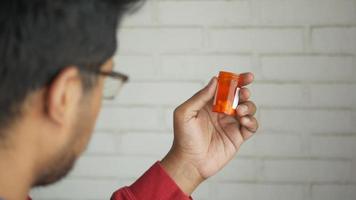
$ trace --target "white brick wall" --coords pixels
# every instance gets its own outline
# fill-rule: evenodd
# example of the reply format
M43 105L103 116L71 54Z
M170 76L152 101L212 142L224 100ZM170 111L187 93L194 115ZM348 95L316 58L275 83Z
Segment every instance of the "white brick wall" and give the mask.
M79 160L75 169L67 179L51 187L34 190L32 196L36 199L107 199L116 188L129 184L149 167L155 160L159 160L168 151L172 141L172 111L179 104L192 95L220 70L226 70L238 72L253 71L258 81L251 87L253 98L259 107L258 116L262 127L255 137L242 146L238 156L220 173L203 184L193 195L194 199L209 200L233 200L237 199L256 200L352 200L356 198L356 0L149 0L141 11L125 20L119 33L119 51L115 57L116 69L129 74L132 80L115 102L105 102L93 139L85 155Z

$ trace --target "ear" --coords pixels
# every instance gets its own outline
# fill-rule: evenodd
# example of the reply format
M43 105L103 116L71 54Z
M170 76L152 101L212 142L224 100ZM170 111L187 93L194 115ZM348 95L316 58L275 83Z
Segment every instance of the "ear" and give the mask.
M79 71L76 67L72 66L73 67L68 67L62 70L51 83L47 90L47 95L45 100L47 107L47 114L51 121L52 121L59 125L63 125L66 121L71 120L72 116L78 105L83 93L82 88L82 84Z

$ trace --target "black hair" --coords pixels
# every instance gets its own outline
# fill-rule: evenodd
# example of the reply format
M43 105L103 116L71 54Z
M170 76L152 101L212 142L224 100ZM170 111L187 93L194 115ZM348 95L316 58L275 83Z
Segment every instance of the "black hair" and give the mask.
M0 129L9 124L21 111L21 106L28 95L32 92L49 84L58 73L66 67L71 66L77 66L81 72L86 71L82 69L93 67L98 67L114 54L116 47L116 30L124 14L133 10L140 0L2 0L0 3Z

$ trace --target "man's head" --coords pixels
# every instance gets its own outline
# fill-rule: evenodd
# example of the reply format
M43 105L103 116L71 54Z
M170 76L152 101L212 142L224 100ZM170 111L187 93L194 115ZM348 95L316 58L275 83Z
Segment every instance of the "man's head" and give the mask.
M116 30L122 16L137 0L9 0L0 2L0 152L9 152L20 159L27 159L24 152L32 158L34 174L33 185L44 185L54 182L65 175L70 169L87 144L94 126L96 118L100 109L101 99L105 76L101 76L99 72L110 72L113 66L112 57L116 49ZM24 157L18 154L22 152Z

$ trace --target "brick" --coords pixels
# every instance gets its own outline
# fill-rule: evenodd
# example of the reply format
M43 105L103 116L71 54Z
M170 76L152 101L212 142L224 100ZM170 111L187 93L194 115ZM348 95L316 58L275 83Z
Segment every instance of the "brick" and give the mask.
M250 71L252 72L257 70L252 66L251 55L220 55L212 54L210 55L168 55L162 56L161 60L160 79L166 80L207 80L214 76L218 75L219 71L229 71L237 73L245 72Z
M337 199L344 200L354 200L356 195L356 185L313 185L312 190L312 200L333 200Z
M150 133L134 133L130 132L127 134L122 135L122 139L119 148L120 153L124 154L125 155L151 155L158 156L158 158L163 158L168 152L172 144L173 140L173 133L169 134L163 133L164 134Z
M173 131L173 115L175 107L170 107L168 108L167 108L163 110L164 120L164 127L169 130Z
M151 1L142 1L140 1L145 3L143 4L139 4L139 10L138 10L131 14L125 14L121 24L121 27L134 26L142 26L151 25L155 24L154 15L154 3Z
M351 28L345 27L325 27L320 28L314 28L312 31L312 47L314 51L319 52L323 52L344 53L355 53L356 51L356 29L355 27Z
M145 105L175 105L180 104L189 98L193 95L198 91L203 88L202 84L197 82L143 82L132 82L128 83L122 91L119 97L115 101L122 104Z
M123 178L130 179L128 178L137 179L158 159L153 157L144 156L82 156L78 161L73 171L70 175L76 178L82 177L101 178Z
M31 197L34 199L110 199L112 193L123 186L123 182L116 180L98 180L76 179L66 179L56 184L42 188L36 188L31 191Z
M286 28L282 29L272 28L255 29L251 28L242 28L240 29L217 29L211 30L210 35L210 44L212 49L221 52L273 52L284 52L282 53L291 52L301 52L303 48L303 34L301 29L293 28Z
M316 106L342 107L356 107L356 84L325 84L321 85L312 85L311 88L311 105Z
M262 71L264 79L270 80L287 81L352 81L356 80L356 75L355 64L352 56L263 56L261 59Z
M315 0L311 1L307 0L271 0L269 1L256 1L256 9L260 16L260 20L262 24L285 25L315 25L353 24L356 19L356 2L352 0Z
M313 160L265 160L264 166L263 181L269 181L292 182L301 182L305 183L316 182L339 182L346 181L350 179L351 168L351 164L346 161L335 161Z
M282 157L301 157L306 155L303 142L301 135L295 134L282 133L278 134L272 133L262 133L258 132L251 140L253 151L253 155L255 156Z
M120 48L119 46L121 52L156 53L163 52L190 52L198 50L202 47L202 33L201 29L197 28L151 28L124 28L119 31L119 40Z
M193 199L200 199L205 200L212 199L210 198L213 192L212 191L212 186L211 182L207 181L206 181L199 185L199 186L193 193L192 195L191 195Z
M356 182L356 170L352 170L351 175L351 182L355 184ZM355 169L356 167L356 161L355 156L352 161L352 165L351 163L352 169Z
M243 156L248 156L246 157L252 156L256 156L256 146L255 137L259 137L257 136L252 136L254 137L244 142L242 146L240 148L238 152L238 155Z
M249 159L237 158L233 160L218 173L213 179L219 181L233 181L237 180L242 181L256 181L261 173L262 165L262 164L259 160L255 159Z
M223 184L219 184L219 189L217 189L217 195L216 199L222 200L226 200L245 199L264 199L285 200L285 199L292 200L297 200L304 199L305 193L305 189L302 185L282 184L284 185L272 184L265 184L243 183L225 183Z
M157 68L155 64L154 66L154 58L150 56L130 55L126 55L116 54L114 58L115 60L115 65L114 69L121 72L125 73L129 76L130 80L153 80L157 79L157 73L158 69Z
M251 92L255 101L258 106L274 106L283 107L298 106L300 107L309 105L309 92L307 88L300 84L290 84L280 83L278 84L253 84L251 87Z
M118 142L119 144L119 138L117 134L105 133L94 133L89 144L88 149L86 153L89 154L103 153L106 154L112 154L116 152L116 146Z
M352 158L355 156L356 148L356 136L313 136L311 139L311 156L320 157L326 157L347 158Z
M145 107L113 107L104 106L99 116L97 125L96 129L100 131L112 131L117 132L120 130L158 130L163 129L159 119L159 113L157 109Z
M351 118L353 122L356 122L356 109L353 109L351 116L352 114L352 118ZM352 133L356 133L356 123L353 123L353 129Z
M289 109L260 109L261 117L260 123L261 127L260 131L264 130L283 131L291 131L296 132L300 131L310 133L349 133L354 131L354 123L350 111L336 110L311 110L305 109L301 110Z
M176 25L225 25L246 24L251 21L251 11L249 2L245 0L240 1L207 1L203 2L197 1L162 1L158 3L158 9L159 21L161 24Z

